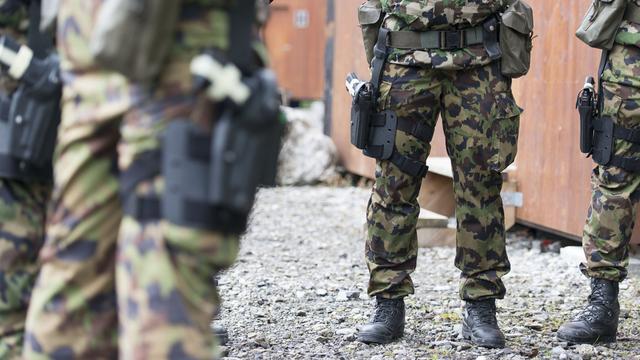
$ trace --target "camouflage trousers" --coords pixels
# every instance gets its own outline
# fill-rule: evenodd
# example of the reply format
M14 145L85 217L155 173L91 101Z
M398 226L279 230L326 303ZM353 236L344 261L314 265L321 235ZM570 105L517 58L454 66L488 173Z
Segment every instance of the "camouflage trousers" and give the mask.
M51 185L28 183L0 178L0 359L15 359L20 357L28 305L38 271L37 257L44 241L46 207L50 196Z
M207 359L214 357L215 341L209 327L218 301L213 279L216 272L232 263L238 251L238 237L178 227L161 220L141 222L123 214L120 198L119 173L126 170L141 154L159 148L159 136L170 119L189 113L194 101L188 97L144 98L134 110L123 116L130 104L124 81L84 75L65 87L62 121L55 159L56 177L47 239L41 255L42 269L34 290L28 316L24 356L28 359ZM162 194L163 178L158 176L140 184L135 191L147 194ZM109 94L111 105L98 105L104 94Z
M640 199L640 174L612 166L597 166L593 171L591 178L592 192L591 201L583 234L583 244L586 260L580 267L582 272L589 277L620 281L626 279L629 260L629 246L637 213L636 207ZM612 51L603 78L603 90L604 94L603 115L611 117L616 124L628 129L640 129L640 49L633 46L624 46L616 45ZM637 145L621 140L616 140L614 146L614 154L618 156L636 158L640 159L640 150Z
M460 297L465 300L476 300L486 298L502 298L506 291L501 278L511 270L505 246L504 212L500 194L502 185L501 172L513 161L516 154L520 110L513 98L510 81L501 75L498 65L494 64L461 71L428 69L390 64L386 66L380 90L379 104L382 109L395 111L398 117L435 127L438 116L442 115L448 153L453 167L457 225L457 250L455 264L461 271ZM375 183L367 211L368 233L366 245L366 259L370 272L369 295L396 298L414 293L414 287L410 276L415 270L418 251L416 224L420 208L417 201L422 179L405 174L389 161L377 161ZM395 141L396 151L415 160L426 161L431 149L430 145L398 130Z

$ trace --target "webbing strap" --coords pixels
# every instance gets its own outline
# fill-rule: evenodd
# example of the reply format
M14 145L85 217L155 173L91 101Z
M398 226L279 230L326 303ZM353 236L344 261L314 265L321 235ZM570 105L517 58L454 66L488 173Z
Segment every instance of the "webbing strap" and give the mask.
M607 165L608 166L618 167L628 171L635 172L640 172L640 159L617 156L613 155L611 159Z
M46 58L50 50L54 48L53 36L49 34L40 31L41 7L41 1L37 0L38 1L31 1L29 8L29 26L27 35L29 48L34 52L35 57L42 59Z
M388 54L387 40L388 38L389 30L385 28L380 28L377 42L374 48L374 58L372 61L372 76L371 83L373 96L372 97L372 101L374 109L377 108L377 101L379 94L379 89L381 82L384 69Z
M397 118L397 130L400 130L422 141L427 142L431 142L434 134L434 128L423 123L414 120L410 120L406 118ZM378 113L373 115L372 114L371 127L384 127L386 124L386 113Z
M252 54L253 50L252 46L253 30L256 18L256 0L236 0L230 10L229 29L229 44L233 44L233 46L229 46L228 50L229 58L233 64L241 70L245 74L250 74L253 58Z
M132 217L140 222L158 221L162 218L161 201L159 197L153 196L145 196L143 197L132 194L127 197L123 205L123 210L125 214Z
M613 124L613 138L627 141L636 144L640 144L640 129L631 129L625 128L615 124ZM606 131L606 128L604 122L612 122L613 120L607 117L602 117L593 123L594 130L601 132Z
M428 173L428 168L425 163L414 160L399 154L396 150L388 160L392 163L402 171L412 176L421 178L425 177Z
M483 44L484 40L482 25L471 28L462 30L444 31L426 31L422 32L412 31L391 31L389 34L388 46L393 48L402 49L432 49L453 50L465 48L469 46Z
M134 192L136 187L140 182L151 179L159 175L161 171L161 150L152 150L142 154L130 165L128 169L121 173L120 178L120 194L126 204L127 198Z

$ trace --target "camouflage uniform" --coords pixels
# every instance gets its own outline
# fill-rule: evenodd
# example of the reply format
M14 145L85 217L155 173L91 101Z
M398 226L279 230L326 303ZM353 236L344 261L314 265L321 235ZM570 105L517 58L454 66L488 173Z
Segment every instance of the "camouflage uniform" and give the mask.
M17 359L21 353L26 314L32 289L34 285L38 269L37 257L44 240L45 212L51 189L51 184L26 182L9 179L0 179L0 359ZM27 26L26 9L29 1L2 0L0 4L0 33L11 36L24 43ZM0 86L3 96L10 94L18 83L3 73L0 77Z
M580 266L582 271L586 276L620 282L626 278L629 261L629 245L637 214L636 207L640 198L640 174L612 166L598 166L593 170L591 181L593 191L583 236L583 246L587 261ZM631 129L640 129L640 25L625 21L617 35L616 44L609 54L608 62L603 75L604 106L602 115L611 117L616 125ZM614 147L614 155L640 159L640 151L637 146L623 140L616 140Z
M501 197L502 171L513 162L516 154L520 109L515 103L511 90L511 80L501 75L499 62L492 62L482 44L459 50L394 50L390 53L380 88L379 109L395 111L398 117L435 127L438 116L442 115L448 153L453 169L457 224L457 252L455 264L462 272L460 295L463 300L478 300L503 297L506 290L500 278L511 270L505 247L504 215ZM369 295L387 298L400 298L413 293L414 289L410 275L415 270L418 250L416 225L419 209L417 199L422 179L407 175L389 161L377 161L375 184L368 208L368 236L366 244L366 258L370 272ZM425 31L476 26L506 6L507 1L382 0L383 10L388 14L382 25L392 31L403 30ZM399 130L394 143L400 154L421 162L427 161L431 146Z
M214 339L209 326L218 301L212 276L233 263L238 251L238 237L180 227L164 221L142 221L123 215L119 193L119 173L126 172L135 161L160 146L160 135L172 119L189 116L201 109L202 102L192 95L189 64L193 57L208 47L227 48L227 0L183 0L170 55L153 91L128 84L125 78L117 74L99 69L90 56L89 41L100 2L81 0L62 0L58 18L58 40L64 76L63 115L55 161L56 173L51 222L42 256L43 268L36 287L28 316L24 355L27 359L66 358L99 359L108 358L139 359L205 359L214 357ZM160 175L138 184L135 193L161 195L165 183Z

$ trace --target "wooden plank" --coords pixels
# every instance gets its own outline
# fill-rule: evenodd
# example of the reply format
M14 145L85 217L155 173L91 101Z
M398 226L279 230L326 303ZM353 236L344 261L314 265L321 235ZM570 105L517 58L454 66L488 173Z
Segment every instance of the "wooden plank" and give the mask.
M448 157L440 157L430 156L427 160L427 165L429 168L429 172L453 179L453 172L451 162Z
M418 201L421 207L449 217L455 216L455 204L452 181L450 178L440 175L430 173L422 182L421 190L419 194Z
M507 230L511 229L516 223L516 216L517 208L513 206L504 206L504 210L505 228ZM514 193L517 192L517 183L514 181L507 181L503 183L502 192L510 192Z
M418 245L423 248L442 247L456 247L456 230L452 228L420 228L422 229L417 229Z
M417 228L444 228L448 227L449 221L448 217L425 209L421 209L418 219Z

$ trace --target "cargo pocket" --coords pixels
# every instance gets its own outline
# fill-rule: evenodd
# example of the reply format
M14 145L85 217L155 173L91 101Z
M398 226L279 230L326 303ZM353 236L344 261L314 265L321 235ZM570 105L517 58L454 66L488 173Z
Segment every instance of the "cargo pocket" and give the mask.
M368 0L359 7L358 15L358 19L362 32L365 51L368 63L370 64L374 56L374 47L378 37L378 33L383 21L384 15L382 11L381 0Z
M534 23L533 16L533 12L530 6L523 2L517 1L506 10L502 17L500 35L500 42L502 54L501 65L501 71L503 75L512 78L517 78L526 75L530 69Z
M509 91L495 94L495 103L489 128L488 137L490 141L491 155L488 159L488 164L489 168L497 172L501 172L514 162L517 152L517 148L520 116L523 110L518 107L513 97L512 93Z

